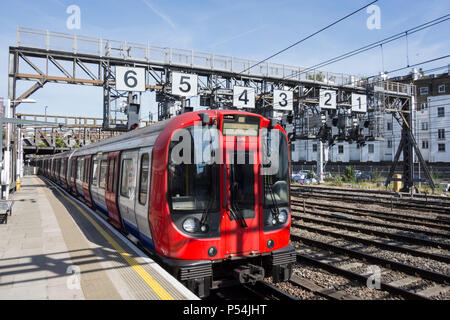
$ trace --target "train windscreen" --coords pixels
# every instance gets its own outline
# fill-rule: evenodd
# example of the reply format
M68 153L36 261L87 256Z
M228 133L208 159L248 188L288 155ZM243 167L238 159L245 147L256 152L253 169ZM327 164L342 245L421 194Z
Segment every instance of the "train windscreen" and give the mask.
M179 137L172 141L169 150L168 181L168 198L172 211L177 213L190 212L200 212L218 210L219 202L219 166L211 162L209 157L205 156L205 150L211 150L209 154L216 152L219 142L212 134L205 133L205 128L190 127L190 128L180 130ZM180 147L184 141L184 146Z
M279 144L276 144L278 152L273 155L277 163L274 170L266 170L267 174L263 174L263 201L264 207L285 206L289 204L289 173L288 150L287 140L284 134L282 134L278 129L278 134ZM266 150L270 149L270 147Z

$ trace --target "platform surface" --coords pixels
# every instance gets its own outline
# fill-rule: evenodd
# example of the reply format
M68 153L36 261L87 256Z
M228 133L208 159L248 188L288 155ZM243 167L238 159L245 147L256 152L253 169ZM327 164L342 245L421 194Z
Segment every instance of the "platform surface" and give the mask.
M183 286L174 278L122 236L116 232L88 208L45 180L35 176L27 176L23 178L21 190L12 195L14 202L13 212L6 224L0 224L0 300L11 299L103 299L148 299L157 300L198 299L194 294Z

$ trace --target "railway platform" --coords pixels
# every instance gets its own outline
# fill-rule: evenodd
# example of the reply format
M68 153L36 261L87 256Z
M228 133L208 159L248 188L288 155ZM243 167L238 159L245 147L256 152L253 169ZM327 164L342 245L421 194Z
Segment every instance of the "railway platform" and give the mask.
M37 176L27 176L23 178L21 190L12 195L14 209L6 224L0 224L0 300L17 299L22 300L39 299L62 300L85 299L105 300L138 299L161 300L194 300L198 298L180 283L84 204L67 195L63 190Z

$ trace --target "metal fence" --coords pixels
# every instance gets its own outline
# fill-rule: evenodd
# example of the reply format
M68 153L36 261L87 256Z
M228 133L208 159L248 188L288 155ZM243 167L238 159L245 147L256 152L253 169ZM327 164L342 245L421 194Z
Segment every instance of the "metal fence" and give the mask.
M38 48L47 50L66 51L75 53L90 54L105 57L111 57L162 64L236 73L241 73L246 75L303 81L320 82L328 85L361 87L365 84L361 77L339 73L335 73L306 68L266 62L256 65L259 62L250 60L196 51L147 45L124 41L111 40L49 31L18 27L17 32L17 46Z

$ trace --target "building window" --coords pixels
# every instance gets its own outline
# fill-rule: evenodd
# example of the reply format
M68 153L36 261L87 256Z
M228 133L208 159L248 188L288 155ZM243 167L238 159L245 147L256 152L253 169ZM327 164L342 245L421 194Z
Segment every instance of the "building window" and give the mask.
M428 129L428 122L423 122L421 123L422 125L422 129L423 131L427 131Z
M338 152L339 154L343 154L344 152L344 146L343 145L339 145L338 148Z
M387 140L387 146L388 148L392 148L392 140Z
M428 95L429 90L428 87L422 87L418 90L420 90L420 95Z
M291 151L294 152L295 150L295 144L293 143L289 146L291 147Z
M438 117L444 117L445 115L445 107L438 107Z
M439 85L438 88L438 93L445 93L445 85Z
M422 149L428 149L429 146L428 141L429 140L423 140L422 143Z
M388 131L392 131L392 122L387 122L387 129Z
M428 107L427 103L421 103L421 105L420 110L424 110L428 108Z
M438 151L441 152L445 152L446 150L445 144L438 144Z
M313 152L317 152L317 144L313 144L312 146L312 150Z
M445 129L438 129L438 139L440 140L444 140L445 138Z
M374 145L373 144L369 144L368 147L368 152L370 153L374 153Z

